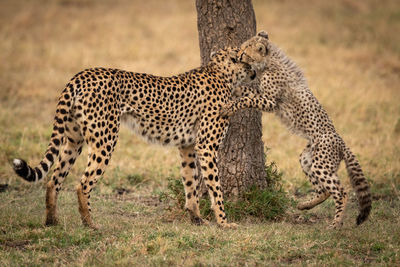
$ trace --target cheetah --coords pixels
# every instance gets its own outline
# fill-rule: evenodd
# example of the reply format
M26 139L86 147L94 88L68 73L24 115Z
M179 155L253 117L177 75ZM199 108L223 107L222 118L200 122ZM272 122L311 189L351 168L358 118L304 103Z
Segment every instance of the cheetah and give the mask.
M235 227L235 223L228 223L225 212L223 196L217 166L217 151L228 127L228 119L219 117L219 110L231 97L235 87L243 81L256 78L256 73L248 64L236 62L238 48L224 48L212 54L209 64L172 77L163 77L108 68L91 68L78 73L68 82L59 99L56 109L51 139L43 158L34 169L21 159L13 159L13 168L18 175L27 181L31 182L39 180L46 176L53 164L57 162L51 178L47 183L46 192L46 225L57 225L57 198L63 182L86 143L88 147L88 164L76 188L81 218L84 225L93 228L97 228L91 217L90 194L95 185L104 173L116 145L121 122L125 124L131 129L149 141L178 147L181 158L181 174L185 192L186 202L185 207L189 212L192 223L199 225L207 222L200 217L199 206L199 193L200 179L204 179L218 225L224 227ZM201 166L198 174L197 159Z
M337 228L341 226L348 195L338 178L337 172L340 162L344 159L353 189L354 187L357 196L359 205L359 214L356 221L357 226L362 223L369 217L371 209L371 196L368 183L355 156L336 131L332 122L327 113L310 90L302 70L275 45L269 41L267 33L263 31L252 38L243 43L238 54L238 60L249 64L257 71L259 78L259 93L246 92L243 97L229 103L222 109L221 114L227 116L239 109L246 108L257 108L263 111L275 113L284 125L294 134L306 139L308 143L304 150L300 155L300 162L302 169L314 187L315 195L309 200L298 204L297 208L301 210L310 209L321 203L332 195L335 203L335 217L330 227Z

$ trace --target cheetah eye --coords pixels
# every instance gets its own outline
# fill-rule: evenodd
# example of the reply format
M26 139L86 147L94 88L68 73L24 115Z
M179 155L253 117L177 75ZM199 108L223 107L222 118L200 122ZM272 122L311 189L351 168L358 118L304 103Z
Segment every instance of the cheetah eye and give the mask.
M236 57L231 57L231 61L234 63L237 63Z

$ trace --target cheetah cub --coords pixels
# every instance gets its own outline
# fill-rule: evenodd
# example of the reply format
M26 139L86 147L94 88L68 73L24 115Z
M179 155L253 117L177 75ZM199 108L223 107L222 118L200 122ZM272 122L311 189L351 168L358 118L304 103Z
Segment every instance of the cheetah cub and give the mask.
M296 134L308 140L308 144L300 156L300 165L315 189L315 195L309 200L298 204L298 209L303 210L312 208L326 200L329 196L333 196L336 210L334 219L331 227L336 228L341 226L348 195L338 178L337 172L341 159L345 162L352 186L356 193L359 204L359 214L356 221L357 225L363 223L369 216L371 209L371 196L368 183L355 156L346 145L335 129L331 120L326 112L310 90L303 73L300 68L277 47L269 41L267 33L261 32L254 37L243 43L238 54L238 59L242 62L250 64L259 74L260 82L259 94L252 96L250 91L243 97L230 103L222 109L222 115L227 116L239 109L248 108L257 108L263 111L274 112L292 133Z

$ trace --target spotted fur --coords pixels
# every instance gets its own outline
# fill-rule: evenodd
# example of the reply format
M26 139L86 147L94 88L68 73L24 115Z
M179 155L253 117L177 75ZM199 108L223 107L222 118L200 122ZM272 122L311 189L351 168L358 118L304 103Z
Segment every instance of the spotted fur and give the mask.
M310 209L326 200L330 195L334 197L336 212L332 227L342 226L342 220L348 196L346 190L340 183L337 173L340 162L344 160L353 187L356 193L359 204L359 214L355 223L360 224L366 220L371 210L371 196L368 183L361 169L359 162L336 131L329 116L309 89L304 75L300 68L277 47L269 41L266 32L261 32L256 36L243 43L238 54L238 60L249 64L256 69L260 77L260 94L253 95L247 91L248 95L228 104L222 111L221 115L229 115L239 109L252 107L265 111L275 113L291 132L308 140L308 144L300 156L300 163L304 172L307 176L315 189L316 194L311 200L298 204L299 210Z
M117 141L121 122L125 123L136 132L150 141L166 145L178 146L182 160L181 173L186 195L186 207L189 211L193 222L200 225L203 221L200 217L198 202L200 177L204 177L218 224L224 227L235 226L227 223L224 207L223 195L219 179L217 165L217 151L228 125L227 119L219 117L219 110L229 99L235 86L244 80L255 77L255 72L246 64L236 62L237 49L226 48L213 55L209 64L182 74L170 77L161 77L148 74L135 73L116 69L97 68L84 70L73 77L61 94L57 107L51 139L42 161L33 169L24 160L14 159L13 164L15 172L27 181L36 181L46 176L52 165L56 163L53 175L47 184L46 201L46 225L57 224L56 209L57 196L70 169L81 152L84 144L88 144L88 161L86 169L77 187L79 209L84 225L94 227L90 214L90 193L104 172L109 163ZM200 164L201 175L197 173L196 158Z

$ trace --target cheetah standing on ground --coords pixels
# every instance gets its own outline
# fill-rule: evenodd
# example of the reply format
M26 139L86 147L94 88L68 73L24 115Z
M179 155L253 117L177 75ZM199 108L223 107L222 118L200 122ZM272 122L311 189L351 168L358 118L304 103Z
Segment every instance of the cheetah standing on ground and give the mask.
M58 156L58 161L51 179L47 182L46 203L46 225L53 225L57 223L56 210L57 197L63 182L85 143L88 145L88 165L77 188L79 210L83 224L95 228L90 215L90 193L98 180L103 174L116 144L121 121L129 125L133 130L151 141L178 146L182 160L181 173L186 195L186 208L190 213L193 224L203 224L198 207L199 190L199 179L203 176L209 193L217 222L220 226L227 227L236 226L227 223L222 192L218 175L217 162L217 150L226 132L228 121L219 116L219 110L230 98L234 88L245 79L255 79L255 73L248 64L236 62L237 49L226 48L213 55L209 64L177 76L169 77L161 77L118 70L101 68L89 69L76 74L66 86L60 97L57 107L50 143L43 159L35 168L30 167L23 159L13 159L14 171L27 181L37 181L46 175ZM197 172L196 159L200 161L201 177Z
M304 172L308 177L315 190L315 196L308 201L297 204L299 210L310 209L326 200L331 194L335 202L336 213L331 227L338 227L342 225L343 214L348 196L338 178L337 173L341 160L345 161L351 183L357 194L359 205L359 213L356 223L360 224L368 218L371 208L371 197L368 183L355 156L346 145L335 129L332 122L318 101L309 89L304 75L298 66L277 47L268 40L268 35L263 31L254 37L242 44L238 56L239 61L248 63L260 73L260 95L254 96L244 96L226 106L222 111L221 115L230 115L238 109L254 107L269 112L274 112L292 132L308 140L308 144L300 156L300 163Z

